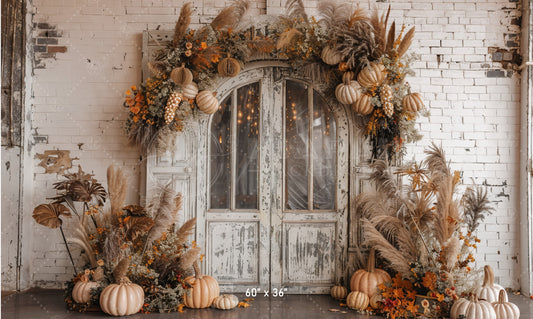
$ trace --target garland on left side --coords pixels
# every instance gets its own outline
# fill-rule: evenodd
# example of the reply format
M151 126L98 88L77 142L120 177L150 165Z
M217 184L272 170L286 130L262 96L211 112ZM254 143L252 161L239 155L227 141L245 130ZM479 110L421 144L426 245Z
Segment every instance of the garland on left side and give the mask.
M389 11L380 15L376 10L370 15L358 7L322 0L319 5L320 18L308 17L300 0L288 0L286 15L271 17L271 23L257 30L252 23L246 23L243 18L248 8L248 1L236 0L234 4L222 10L211 23L197 30L188 30L193 11L190 3L185 4L181 9L172 40L154 56L155 61L148 64L152 76L143 85L133 86L126 92L127 96L124 105L129 109L126 130L129 138L146 152L154 149L154 145L164 148L168 145L166 137L183 130L185 120L200 110L208 114L216 112L220 106L214 91L220 78L237 76L247 62L262 59L283 61L292 67L292 71L322 86L325 92L349 107L362 121L362 130L372 146L372 158L378 158L385 154L389 159L403 150L405 143L421 139L413 123L424 106L420 93L411 93L409 84L405 81L406 75L414 75L408 65L416 56L406 53L414 36L414 27L405 33L403 26L397 37L395 21L389 24Z

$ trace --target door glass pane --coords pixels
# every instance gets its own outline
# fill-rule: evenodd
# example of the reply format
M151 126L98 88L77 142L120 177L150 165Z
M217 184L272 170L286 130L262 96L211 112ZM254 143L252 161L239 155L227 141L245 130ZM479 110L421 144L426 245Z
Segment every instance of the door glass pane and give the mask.
M237 91L237 125L236 148L236 178L235 201L236 209L258 209L258 148L260 97L260 88L258 82L241 87Z
M326 102L320 95L314 92L313 99L313 188L313 209L334 209L336 200L335 196L336 160L336 134L335 119Z
M230 171L231 166L230 162L231 138L231 110L232 100L231 96L223 101L220 106L220 110L213 114L211 127L210 150L210 155L209 159L210 163L210 207L216 209L230 209Z
M308 193L309 145L309 123L308 104L307 85L298 82L290 81L286 81L286 98L285 121L285 175L286 209L291 210L308 210Z

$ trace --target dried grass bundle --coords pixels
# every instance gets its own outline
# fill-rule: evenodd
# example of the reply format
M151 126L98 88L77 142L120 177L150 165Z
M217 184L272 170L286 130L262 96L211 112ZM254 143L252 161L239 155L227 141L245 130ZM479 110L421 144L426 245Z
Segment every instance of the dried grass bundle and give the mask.
M347 25L350 17L350 12L348 4L344 3L342 4L338 4L330 0L321 0L318 6L319 15L321 16L320 22L325 24L328 30L334 26Z
M126 257L121 260L120 261L115 267L113 271L113 275L116 282L120 282L126 275L129 269L130 264L130 260Z
M381 52L382 55L386 51L386 47L388 43L387 32L387 25L390 12L391 6L389 5L387 13L380 16L377 9L373 10L372 15L370 19L371 24L374 29L377 47ZM394 34L394 30L392 33ZM393 24L394 26L394 21Z
M399 189L396 177L391 174L389 165L387 161L383 160L377 160L371 165L374 170L370 178L374 183L378 191L391 196L397 197L399 194Z
M410 46L414 37L414 35L415 27L412 27L406 34L399 45L397 51L398 57L400 58L406 53Z
M248 9L250 3L246 0L235 0L232 5L223 9L215 18L210 24L213 30L227 30L230 28L234 28L237 26Z
M192 218L186 222L178 229L176 233L177 235L175 243L176 246L181 246L186 243L188 237L193 234L196 226L196 218Z
M155 147L158 136L158 128L152 125L141 125L132 125L131 129L128 132L128 136L131 144L136 145L140 145L143 153L147 153L152 151Z
M111 218L111 222L114 226L117 222L117 218L122 214L122 209L127 193L127 178L121 168L116 168L112 165L110 165L107 170L107 174L108 190L111 204L110 208Z
M177 265L179 270L184 273L189 273L194 263L194 262L198 260L200 256L201 249L197 247L188 250L184 253L180 257L178 265Z
M186 34L191 21L191 17L193 12L192 3L188 2L183 5L180 11L180 15L176 23L175 27L173 40L172 44L175 49Z
M203 50L199 51L194 55L192 57L192 63L195 67L197 71L203 72L207 70L212 67L212 64L217 62L221 55L222 49L218 46L212 45Z
M395 216L378 216L372 217L369 221L383 236L385 238L404 255L407 260L415 260L418 256L418 249L416 244L412 237L413 233L409 229L405 227L404 222Z
M281 34L277 42L276 46L278 50L284 50L288 47L289 47L291 43L295 37L298 37L304 35L298 29L294 28L288 28L288 29L281 33Z
M159 188L156 196L151 199L147 207L147 211L154 221L154 226L150 229L146 239L145 245L143 252L146 250L147 246L152 244L153 241L161 237L162 233L166 231L176 220L177 214L176 204L181 202L181 194L176 194L169 183L165 186Z

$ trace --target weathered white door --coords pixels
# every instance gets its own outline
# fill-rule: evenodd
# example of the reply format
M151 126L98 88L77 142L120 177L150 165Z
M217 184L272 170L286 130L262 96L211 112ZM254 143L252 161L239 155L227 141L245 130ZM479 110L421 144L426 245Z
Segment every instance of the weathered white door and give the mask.
M267 290L287 288L286 293L325 293L334 281L345 273L347 249L348 161L348 137L346 117L340 112L333 112L328 100L306 82L284 76L283 68L262 67L249 70L223 84L218 90L222 108L209 119L207 134L206 192L205 211L199 207L199 215L205 216L206 271L219 280L223 290L237 292L252 288ZM199 187L198 194L205 191Z

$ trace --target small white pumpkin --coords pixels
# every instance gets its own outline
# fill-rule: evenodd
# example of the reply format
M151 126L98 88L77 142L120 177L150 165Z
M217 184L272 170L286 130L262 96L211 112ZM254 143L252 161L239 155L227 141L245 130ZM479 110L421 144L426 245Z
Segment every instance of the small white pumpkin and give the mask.
M359 89L360 87L357 81L350 80L344 82L340 84L336 87L335 94L337 99L340 103L350 105L356 102L359 97Z
M372 97L370 95L366 94L360 94L360 95L357 101L353 104L352 105L352 110L359 114L366 115L371 114L374 108L374 107L371 102Z
M501 289L499 293L499 297L497 302L491 303L496 313L497 319L518 319L520 316L520 311L518 307L514 304L506 301L507 297L505 290Z
M345 299L348 293L347 288L343 286L339 285L335 285L337 286L333 286L330 291L331 295L334 299Z
M452 307L450 313L451 319L458 319L462 315L466 317L466 319L496 319L496 314L491 304L483 300L479 300L475 294L471 296L471 300L461 298L456 301Z
M189 83L189 84L182 86L182 94L185 98L190 99L195 99L198 93L198 87L196 83L194 82Z
M100 308L106 313L113 316L126 316L139 312L144 303L144 291L140 286L131 282L126 276L120 279L119 284L111 284L103 290L100 296Z
M333 48L329 46L327 46L323 48L321 55L322 60L327 64L330 65L335 65L341 62L343 58L343 55L339 52Z
M218 109L219 107L219 103L215 96L216 96L216 92L212 92L207 90L199 93L196 98L196 102L200 110L207 114L211 114L215 113Z
M365 310L369 305L369 298L367 294L363 292L357 291L353 291L347 296L347 300L346 303L349 308L357 310Z
M481 287L475 289L474 292L478 297L480 299L484 299L490 303L495 302L499 299L498 298L500 290L504 290L505 291L503 287L494 283L494 274L491 266L487 265L484 268L484 278L483 283ZM507 302L508 300L506 292L504 296L504 301Z
M90 301L91 297L91 289L99 287L99 283L93 281L89 281L87 277L83 275L82 280L81 280L76 283L73 289L72 293L72 297L76 303L87 303Z
M238 297L232 294L225 294L217 297L213 300L213 306L218 309L225 310L229 310L235 308L238 304L239 302Z
M368 88L373 87L377 87L381 85L385 79L386 71L385 66L381 63L377 63L371 62L369 65L359 72L357 79L360 85Z

